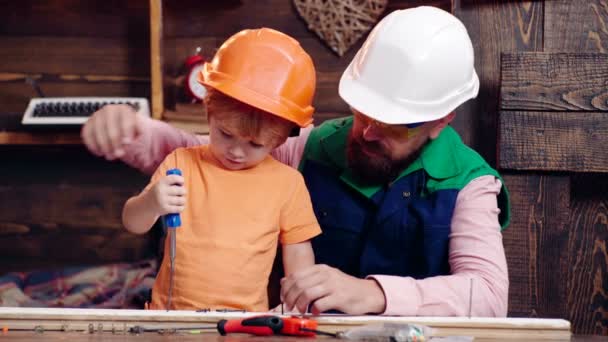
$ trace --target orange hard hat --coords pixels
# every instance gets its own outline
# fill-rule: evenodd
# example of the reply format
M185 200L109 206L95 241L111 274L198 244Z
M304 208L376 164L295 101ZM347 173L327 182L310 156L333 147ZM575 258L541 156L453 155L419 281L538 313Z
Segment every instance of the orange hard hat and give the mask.
M206 63L199 76L199 82L215 89L237 100L295 123L301 127L305 127L312 123L312 114L314 110L312 105L316 84L315 70L311 57L307 54L296 40L287 35L272 29L262 28L251 30L244 30L237 33L225 41L216 53L211 62Z

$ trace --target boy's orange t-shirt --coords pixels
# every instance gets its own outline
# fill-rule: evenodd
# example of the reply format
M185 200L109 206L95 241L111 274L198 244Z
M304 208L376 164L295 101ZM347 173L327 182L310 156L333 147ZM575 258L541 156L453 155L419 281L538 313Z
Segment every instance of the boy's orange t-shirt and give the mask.
M168 156L153 175L149 187L165 175L167 170L177 167L181 169L185 182L187 201L184 211L180 214L182 225L176 229L176 249L174 279L171 309L190 310L229 308L242 309L249 311L268 311L267 284L277 250L277 243L292 244L307 241L321 232L312 208L310 197L302 176L298 171L277 161L269 156L253 168L235 171L225 169L205 146L178 149ZM169 256L169 239L165 239L165 253L152 292L151 309L166 309L169 284L170 263Z

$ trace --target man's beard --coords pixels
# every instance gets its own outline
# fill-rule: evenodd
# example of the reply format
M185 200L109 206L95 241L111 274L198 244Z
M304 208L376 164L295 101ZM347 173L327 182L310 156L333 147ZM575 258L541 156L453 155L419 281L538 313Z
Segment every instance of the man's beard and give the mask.
M415 160L417 159L420 154L421 149L420 147L408 155L398 160L393 160L390 156L378 142L362 142L360 138L353 137L352 130L348 136L347 147L347 163L353 174L362 185L383 185L392 181ZM364 150L372 153L368 155Z

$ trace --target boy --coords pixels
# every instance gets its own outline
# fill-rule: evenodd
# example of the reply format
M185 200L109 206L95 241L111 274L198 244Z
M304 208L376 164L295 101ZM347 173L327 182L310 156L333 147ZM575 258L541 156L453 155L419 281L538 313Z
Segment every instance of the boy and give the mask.
M206 64L199 81L208 88L205 104L209 118L210 142L208 146L181 148L171 153L159 167L142 193L127 200L123 212L123 223L129 231L140 234L147 232L158 218L169 213L181 213L182 226L176 230L177 245L171 307L166 307L170 278L168 256L163 259L152 293L151 309L205 309L231 308L252 311L268 311L266 288L279 240L282 245L284 269L287 275L314 264L314 256L309 240L320 232L303 179L298 171L280 163L269 156L270 151L284 142L295 125L306 128L312 121L312 100L315 88L315 70L311 59L294 39L274 29L243 30L230 38L220 47L212 61ZM179 168L184 176L166 175L166 170Z

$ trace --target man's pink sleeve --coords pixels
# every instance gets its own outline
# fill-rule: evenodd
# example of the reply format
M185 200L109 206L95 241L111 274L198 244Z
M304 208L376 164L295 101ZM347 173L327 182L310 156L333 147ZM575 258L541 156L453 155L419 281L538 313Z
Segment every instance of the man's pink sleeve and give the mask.
M373 275L368 277L377 281L384 291L386 303L385 315L421 316L468 316L505 317L507 313L509 280L498 216L497 196L501 189L501 182L493 176L483 176L473 180L459 192L453 216L449 247L449 262L452 274L446 276L439 276L418 280L408 277Z
M297 169L302 158L305 146L313 127L312 125L307 127L300 130L300 134L297 136L288 138L287 141L278 147L271 153L274 158L279 161L296 169Z
M141 133L136 140L126 147L125 155L120 159L127 164L147 174L152 174L168 154L180 147L188 147L200 145L208 143L208 137L197 135L180 130L162 121L150 119L143 120L144 124L142 128Z
M152 174L168 154L179 147L187 147L208 144L209 140L208 136L198 135L180 130L162 121L150 119L144 121L142 132L138 138L126 148L126 154L120 159L126 164L147 174ZM288 138L286 142L275 149L272 153L273 157L279 161L292 167L297 168L302 157L305 145L313 126L301 129L299 136Z

